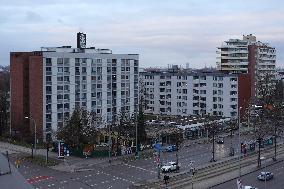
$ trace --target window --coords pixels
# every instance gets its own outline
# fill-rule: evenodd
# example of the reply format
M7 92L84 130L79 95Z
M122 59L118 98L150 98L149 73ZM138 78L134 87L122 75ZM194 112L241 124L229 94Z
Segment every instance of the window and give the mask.
M64 67L64 71L65 73L69 73L69 67Z
M82 67L82 73L86 73L86 67Z
M193 80L195 80L199 79L199 76L193 76Z
M58 67L58 73L62 73L63 71L63 67Z
M83 90L86 90L86 84L83 84L82 87Z
M64 99L65 99L69 100L69 94L64 94Z
M60 120L62 120L63 116L63 114L62 113L58 113L57 115L57 119Z
M236 102L237 100L237 98L230 98L231 102Z
M60 77L57 77L57 81L63 81L63 77L62 76L58 76Z
M69 58L64 58L64 64L69 64L70 60Z
M206 80L206 76L200 76L200 80Z
M206 94L206 90L200 90L200 94Z
M52 59L50 58L46 58L46 64L52 64Z
M52 91L52 87L50 86L46 86L46 92L51 92Z
M64 105L64 109L69 109L69 107L70 107L68 103L65 103Z
M46 72L51 72L52 71L51 67L46 67Z
M80 71L79 67L75 67L75 71L76 73L80 73Z
M63 104L57 104L57 108L58 110L63 108Z
M87 58L82 58L82 63L87 63Z
M60 91L58 90L63 90L63 86L57 86L57 90Z
M62 94L58 94L57 97L58 101L59 100L63 99L63 95Z
M102 73L102 67L97 67L97 73L100 74Z
M69 91L70 89L69 85L64 85L64 89L65 91Z
M69 82L69 76L64 76L64 81Z
M57 58L57 64L63 64L63 58Z
M46 76L46 80L47 82L51 82L52 81L51 76Z
M87 98L86 94L87 95L86 93L82 93L82 99L86 99Z
M96 106L96 101L92 101L92 107Z

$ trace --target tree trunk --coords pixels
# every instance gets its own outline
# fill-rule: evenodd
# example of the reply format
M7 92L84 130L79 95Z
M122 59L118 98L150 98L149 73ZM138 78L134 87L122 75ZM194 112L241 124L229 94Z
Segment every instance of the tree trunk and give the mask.
M213 143L212 150L212 162L216 161L215 160L215 131L213 131L213 138L212 145Z

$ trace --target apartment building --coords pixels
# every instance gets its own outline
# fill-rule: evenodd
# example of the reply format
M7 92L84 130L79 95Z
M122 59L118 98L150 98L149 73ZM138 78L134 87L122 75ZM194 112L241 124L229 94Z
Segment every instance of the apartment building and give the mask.
M249 35L243 36L243 39L230 39L226 41L218 48L217 53L217 69L222 72L226 73L249 74L251 81L251 96L254 98L259 96L259 92L258 88L263 87L263 84L260 84L260 80L268 75L269 75L272 82L275 78L276 62L276 49L268 44L256 40L256 37L251 34Z
M203 115L208 114L229 117L236 117L238 114L238 106L239 98L243 99L247 97L243 93L239 96L238 91L239 83L237 74L226 74L221 72L215 71L194 70L190 71L186 69L179 69L176 65L171 68L169 69L146 69L142 72L140 72L140 77L142 81L145 92L145 98L147 106L146 113L172 115Z
M43 137L52 130L56 131L58 127L64 124L64 120L66 116L70 116L76 106L82 107L94 112L101 116L105 121L111 121L122 110L133 112L137 109L138 99L138 87L139 54L113 54L111 50L107 49L97 49L94 47L86 48L86 35L78 32L77 37L77 48L73 48L69 46L41 48L41 51L27 52L11 52L11 115L12 119L11 125L13 130L21 132L21 127L28 127L33 128L33 119L37 126L37 133ZM23 119L28 116L31 119Z

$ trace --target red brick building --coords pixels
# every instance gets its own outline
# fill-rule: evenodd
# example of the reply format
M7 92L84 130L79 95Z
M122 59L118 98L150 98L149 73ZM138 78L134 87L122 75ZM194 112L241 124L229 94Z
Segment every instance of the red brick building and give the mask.
M11 123L12 133L15 134L21 133L21 134L25 135L34 133L34 122L35 120L37 131L37 138L42 139L43 129L42 121L43 113L43 93L42 89L43 89L42 83L43 78L42 65L42 56L41 52L13 52L10 54L11 90ZM28 117L29 119L24 118Z

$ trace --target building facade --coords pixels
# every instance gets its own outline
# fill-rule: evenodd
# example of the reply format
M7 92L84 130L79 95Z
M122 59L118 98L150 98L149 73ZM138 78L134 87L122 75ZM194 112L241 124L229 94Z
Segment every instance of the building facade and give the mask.
M132 113L136 110L138 103L138 87L139 54L114 54L108 49L82 48L80 42L77 49L70 46L43 48L39 51L31 52L11 52L11 103L12 129L20 132L22 127L29 125L31 129L34 122L30 119L34 120L37 126L37 132L45 138L45 134L51 131L56 131L58 127L64 124L64 118L71 115L76 106L92 111L101 116L104 121L112 121L118 113L122 110L128 111ZM29 120L23 119L29 116Z
M217 54L217 69L222 72L226 73L247 74L250 76L251 89L251 97L255 99L261 96L259 89L264 86L260 81L268 75L272 83L275 78L276 64L276 49L268 44L256 40L256 37L250 34L250 35L243 36L243 39L230 39L222 44L221 47L218 47Z
M227 117L236 117L238 113L238 99L244 97L239 97L238 92L239 83L238 82L238 76L235 74L226 74L215 71L205 71L199 70L191 71L178 69L176 66L171 69L166 69L162 70L154 69L146 69L142 72L140 72L140 77L142 81L144 90L146 105L147 103L147 113L173 115L203 115L208 114Z

